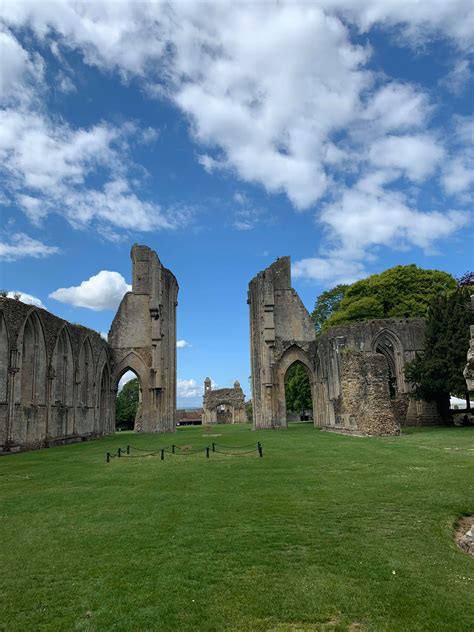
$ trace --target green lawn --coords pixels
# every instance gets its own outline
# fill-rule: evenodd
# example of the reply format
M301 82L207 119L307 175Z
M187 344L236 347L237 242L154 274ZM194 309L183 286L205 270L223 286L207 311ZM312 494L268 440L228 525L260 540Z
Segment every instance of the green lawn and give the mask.
M438 428L414 431L397 438L356 438L316 431L307 424L296 424L286 431L253 432L249 426L218 426L219 438L205 438L203 428L183 428L175 435L137 435L122 433L102 440L0 458L0 631L114 630L297 631L331 630L474 631L474 559L459 551L452 540L452 524L461 514L474 512L474 428ZM204 455L112 459L107 465L104 454L126 444L155 449L172 442L202 447L213 440L234 446L261 440L265 457Z

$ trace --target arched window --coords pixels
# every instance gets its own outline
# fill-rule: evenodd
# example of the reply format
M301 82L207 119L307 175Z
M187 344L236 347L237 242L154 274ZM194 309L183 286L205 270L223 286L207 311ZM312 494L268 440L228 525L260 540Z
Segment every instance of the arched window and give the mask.
M66 406L73 406L74 372L73 357L70 339L66 327L63 327L57 339L52 363L54 374L52 389L52 404L62 404Z
M373 347L375 352L384 356L387 362L389 378L388 384L391 398L396 398L400 390L399 381L400 372L399 368L401 348L400 342L393 332L384 329L375 339Z
M287 421L292 420L307 421L312 419L312 408L313 410L311 384L308 368L301 361L295 361L287 370L285 376L285 398L287 417Z
M79 379L78 402L80 406L93 406L94 371L93 356L91 344L87 337L83 342L79 356Z
M2 313L0 313L0 402L6 402L7 398L7 382L9 358L9 345L8 334L4 317Z
M21 355L20 364L21 370L20 389L19 398L17 393L16 401L20 400L24 406L37 405L41 405L45 404L46 398L46 351L43 330L38 315L33 311L26 320L23 331L21 345Z

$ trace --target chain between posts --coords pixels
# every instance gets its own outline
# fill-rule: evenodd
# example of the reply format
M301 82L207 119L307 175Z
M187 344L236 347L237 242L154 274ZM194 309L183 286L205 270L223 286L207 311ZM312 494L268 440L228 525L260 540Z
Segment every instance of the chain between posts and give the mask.
M160 460L164 460L165 456L165 452L178 456L187 456L204 452L208 460L210 457L210 452L232 456L238 456L252 454L256 450L261 459L263 456L263 447L260 441L259 442L240 446L227 446L213 442L211 446L207 446L193 450L189 450L188 446L182 447L174 444L154 450L148 450L128 445L124 448L119 447L115 453L106 452L106 462L109 463L112 458L121 458L124 454L131 458L140 458L140 456L149 456L160 455ZM141 452L146 452L146 454L133 456L130 453L131 450L137 450ZM249 447L252 447L252 450L232 452L226 450L244 450Z

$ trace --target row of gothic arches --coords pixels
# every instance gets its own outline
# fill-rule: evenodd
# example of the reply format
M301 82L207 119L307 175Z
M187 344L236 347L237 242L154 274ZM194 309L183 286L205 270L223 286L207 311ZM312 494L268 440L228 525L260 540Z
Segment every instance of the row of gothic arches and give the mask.
M86 436L108 432L112 424L111 405L113 401L111 386L110 364L106 345L98 344L87 335L81 341L78 352L75 357L68 324L63 324L55 335L45 336L45 328L39 312L33 309L27 315L14 340L10 340L4 316L0 313L0 445L37 446L76 436Z

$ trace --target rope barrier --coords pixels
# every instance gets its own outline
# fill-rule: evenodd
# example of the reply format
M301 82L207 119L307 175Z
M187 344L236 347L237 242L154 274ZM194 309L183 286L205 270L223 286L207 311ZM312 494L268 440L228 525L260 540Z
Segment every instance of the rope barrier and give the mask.
M106 452L106 462L109 463L111 458L137 458L160 455L160 459L164 460L165 453L180 456L185 456L202 453L206 453L206 458L209 458L211 449L215 453L233 456L252 454L257 450L260 457L263 457L262 443L258 442L242 446L226 446L222 444L213 443L212 448L208 446L192 450L184 446L178 446L174 444L154 450L145 449L129 445L125 448L118 448L115 453ZM226 450L242 450L253 446L253 450L242 452L227 452ZM129 450L136 450L145 454L135 455L131 455ZM225 448L223 450L215 448Z

